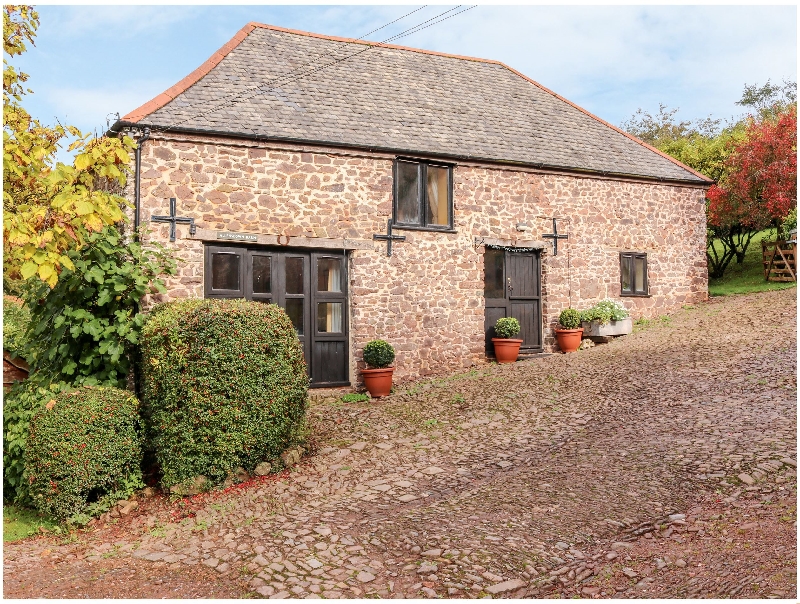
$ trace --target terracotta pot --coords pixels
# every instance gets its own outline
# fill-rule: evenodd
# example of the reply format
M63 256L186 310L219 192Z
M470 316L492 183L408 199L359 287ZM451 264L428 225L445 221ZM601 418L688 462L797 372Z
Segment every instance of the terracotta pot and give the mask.
M379 398L390 394L392 386L392 377L394 369L393 367L378 369L366 369L362 370L362 377L366 387L370 394L374 398Z
M520 347L523 341L522 339L514 339L492 338L496 359L498 363L515 363L518 357Z
M560 350L565 353L577 351L580 346L582 338L584 332L583 328L571 329L565 329L557 327L554 329Z

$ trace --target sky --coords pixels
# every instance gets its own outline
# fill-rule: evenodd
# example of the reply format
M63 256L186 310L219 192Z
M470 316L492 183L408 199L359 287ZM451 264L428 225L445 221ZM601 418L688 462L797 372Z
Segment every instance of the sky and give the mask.
M639 108L655 113L660 103L679 109L678 118L692 120L710 116L726 119L743 114L743 109L734 103L741 98L744 85L797 79L797 6L500 6L480 5L394 42L402 45L501 61L609 122L619 125ZM37 6L41 22L35 45L11 63L31 76L28 85L34 92L23 103L31 114L45 123L72 124L85 131L104 131L108 122L150 100L198 67L249 21L356 39L422 6L383 5L319 6L293 5L187 6ZM431 4L365 38L380 42L455 6Z

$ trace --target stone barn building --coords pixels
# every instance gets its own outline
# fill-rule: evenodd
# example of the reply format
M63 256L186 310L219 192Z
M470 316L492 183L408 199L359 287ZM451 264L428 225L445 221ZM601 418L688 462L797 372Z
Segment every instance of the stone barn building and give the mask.
M187 78L118 121L110 132L125 132L142 141L130 195L135 204L136 222L151 227L145 238L174 248L180 268L162 299L193 297L239 297L282 305L291 318L304 345L313 386L341 386L357 383L364 343L383 338L397 348L395 377L400 380L457 371L491 358L491 327L499 316L516 316L522 324L523 355L555 350L552 328L564 307L585 308L606 296L622 301L634 318L661 314L707 297L704 194L711 181L499 62L334 37L251 23Z

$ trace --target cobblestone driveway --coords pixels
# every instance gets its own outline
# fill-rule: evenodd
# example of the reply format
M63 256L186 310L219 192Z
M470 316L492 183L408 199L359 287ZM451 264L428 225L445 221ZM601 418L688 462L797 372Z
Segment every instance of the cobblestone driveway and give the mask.
M271 597L482 597L606 596L645 597L796 597L796 292L791 290L723 299L681 311L626 338L571 355L556 355L422 383L374 404L346 405L320 401L311 407L317 453L283 475L179 507L160 498L142 501L139 509L116 524L81 533L77 542L61 544L47 537L4 547L5 597L53 596L68 597L146 595L149 581L154 595L226 595L251 593ZM110 572L125 565L127 576Z

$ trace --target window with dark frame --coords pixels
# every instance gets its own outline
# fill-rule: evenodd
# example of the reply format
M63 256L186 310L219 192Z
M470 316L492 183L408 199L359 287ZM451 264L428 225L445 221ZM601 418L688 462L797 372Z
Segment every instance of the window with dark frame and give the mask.
M452 166L424 161L398 158L394 165L394 192L393 225L400 228L435 230L452 230L453 220L452 179Z
M622 252L620 255L620 272L621 296L645 296L649 295L648 286L647 263L647 253Z

